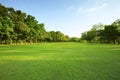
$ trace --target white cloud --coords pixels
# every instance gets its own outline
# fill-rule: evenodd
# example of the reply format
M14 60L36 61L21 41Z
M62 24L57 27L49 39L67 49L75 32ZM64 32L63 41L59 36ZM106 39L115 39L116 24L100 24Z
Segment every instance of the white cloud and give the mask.
M90 13L94 12L99 11L102 9L106 8L108 5L108 3L104 3L101 5L89 8L84 9L86 8L82 9L84 8L78 8L78 13L84 12L85 13Z
M95 7L89 8L85 11L88 12L93 12L98 11L102 9L103 9L109 5L107 3L103 3L103 4Z

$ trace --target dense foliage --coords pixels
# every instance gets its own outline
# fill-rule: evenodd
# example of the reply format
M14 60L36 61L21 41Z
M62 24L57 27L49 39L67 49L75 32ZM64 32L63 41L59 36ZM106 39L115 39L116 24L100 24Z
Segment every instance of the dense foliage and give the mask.
M25 42L29 43L44 42L48 41L52 42L51 41L57 42L64 41L69 41L69 36L65 35L59 31L53 31L47 32L44 27L44 24L42 23L38 23L38 22L35 18L34 16L30 15L28 15L20 10L16 10L12 8L6 7L0 4L0 42L1 44L6 43L6 44L19 43L27 43Z
M82 40L86 40L87 42L102 43L109 43L120 44L120 19L118 19L115 21L110 25L104 25L100 23L95 25L93 25L92 29L86 32L82 33L82 37L81 38Z
M109 43L120 44L120 19L117 20L110 25L105 25L100 23L95 25L93 25L92 29L83 33L81 39L76 37L72 37L71 39L68 35L66 35L59 31L46 31L44 23L38 23L34 16L30 15L28 15L20 10L15 10L14 8L6 7L0 4L0 44L5 44L22 43L31 43L48 42L79 42L83 42L85 41L95 43Z

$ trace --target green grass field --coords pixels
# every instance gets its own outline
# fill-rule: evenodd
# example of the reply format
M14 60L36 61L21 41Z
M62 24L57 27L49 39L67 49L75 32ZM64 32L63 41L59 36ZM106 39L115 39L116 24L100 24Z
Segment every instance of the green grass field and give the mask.
M43 43L39 44L24 45L6 46L0 46L0 80L120 80L120 45L97 44L90 44L72 43Z

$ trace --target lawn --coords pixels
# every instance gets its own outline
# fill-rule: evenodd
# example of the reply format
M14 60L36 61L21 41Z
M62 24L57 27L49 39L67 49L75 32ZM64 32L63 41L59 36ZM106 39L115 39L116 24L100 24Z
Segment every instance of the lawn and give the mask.
M120 45L100 44L91 44L71 43L39 43L41 44L37 44L17 45L12 45L0 46L0 80L120 80Z

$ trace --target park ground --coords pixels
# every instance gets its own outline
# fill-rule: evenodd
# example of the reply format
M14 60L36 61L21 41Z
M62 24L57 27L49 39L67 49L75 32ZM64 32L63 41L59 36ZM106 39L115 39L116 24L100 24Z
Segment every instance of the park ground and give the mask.
M77 43L73 43L67 42L69 43L43 43L37 44L17 45L8 45L0 46L0 80L120 80L120 45L102 44L87 44Z

